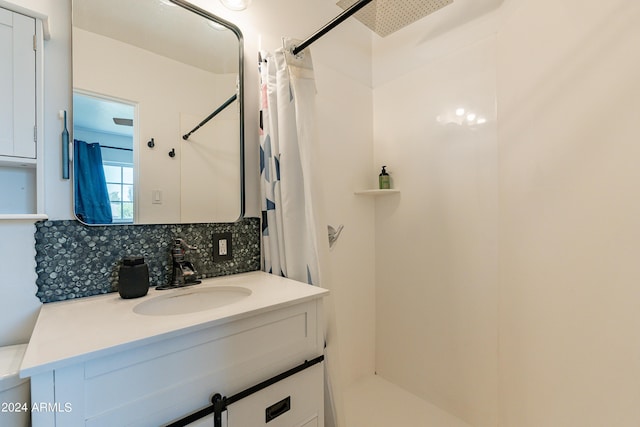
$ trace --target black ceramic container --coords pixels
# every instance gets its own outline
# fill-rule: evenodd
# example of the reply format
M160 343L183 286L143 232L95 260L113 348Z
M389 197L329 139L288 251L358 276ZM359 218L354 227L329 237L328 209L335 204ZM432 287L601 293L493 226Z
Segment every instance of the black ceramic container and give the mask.
M136 298L144 296L148 293L149 285L149 272L147 264L144 261L144 257L138 256L132 256L123 258L119 271L118 291L121 297L125 299Z

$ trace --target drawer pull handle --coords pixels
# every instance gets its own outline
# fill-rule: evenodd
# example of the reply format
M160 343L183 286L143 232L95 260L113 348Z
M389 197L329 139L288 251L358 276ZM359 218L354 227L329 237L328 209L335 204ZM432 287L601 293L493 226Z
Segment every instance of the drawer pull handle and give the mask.
M291 407L290 396L289 396L284 399L272 405L265 410L266 416L266 423L267 423L278 417L283 414L289 411Z

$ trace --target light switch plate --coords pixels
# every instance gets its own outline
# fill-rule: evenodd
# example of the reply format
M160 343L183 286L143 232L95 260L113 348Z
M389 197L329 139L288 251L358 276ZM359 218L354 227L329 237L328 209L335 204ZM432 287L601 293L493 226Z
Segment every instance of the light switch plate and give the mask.
M152 204L162 204L163 202L163 197L162 190L152 190Z
M213 233L213 261L216 262L232 260L233 258L232 232L225 232L223 233Z

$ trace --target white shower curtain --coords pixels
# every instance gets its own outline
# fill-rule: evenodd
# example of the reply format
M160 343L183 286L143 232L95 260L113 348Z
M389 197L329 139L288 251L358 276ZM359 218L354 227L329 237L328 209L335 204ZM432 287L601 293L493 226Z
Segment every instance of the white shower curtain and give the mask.
M316 92L313 67L308 48L296 57L290 53L291 41L285 40L284 47L272 53L261 52L260 75L261 84L260 105L260 155L262 206L263 271L322 287L329 288L330 274L327 264L328 249L327 224L323 217L322 190L319 185L317 166L319 162L316 127L315 98ZM341 393L337 345L336 324L332 298L328 297L324 300L326 325L325 394L326 400L325 427L342 425Z
M316 199L318 195L314 172L315 130L315 85L312 62L308 50L296 57L285 49L279 49L272 55L263 51L260 74L261 78L261 184L262 198L264 270L271 273L315 285L320 285L320 278Z

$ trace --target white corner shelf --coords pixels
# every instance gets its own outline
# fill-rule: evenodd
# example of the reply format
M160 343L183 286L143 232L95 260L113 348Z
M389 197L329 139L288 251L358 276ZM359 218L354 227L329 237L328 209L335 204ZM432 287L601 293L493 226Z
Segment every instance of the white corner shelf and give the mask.
M373 189L371 190L363 190L355 191L354 194L356 195L373 196L375 197L384 195L399 194L401 190L395 189Z
M48 216L45 214L0 214L0 221L7 220L32 220L36 221L41 220L47 220Z

